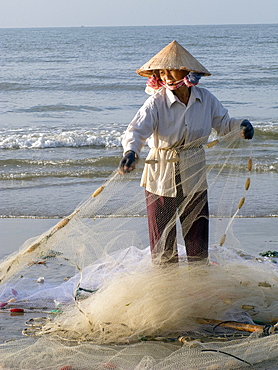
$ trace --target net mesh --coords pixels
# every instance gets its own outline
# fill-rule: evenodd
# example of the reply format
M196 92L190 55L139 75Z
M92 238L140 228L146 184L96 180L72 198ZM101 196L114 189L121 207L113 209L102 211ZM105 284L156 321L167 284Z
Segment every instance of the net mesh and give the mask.
M20 306L27 312L38 312L37 316L27 321L23 329L24 338L0 345L0 367L14 369L168 369L179 368L218 369L243 367L276 357L277 345L275 332L277 317L277 271L274 264L242 253L232 230L234 218L248 213L250 180L252 172L252 156L250 143L239 138L238 131L234 131L220 139L211 135L209 145L194 143L186 150L186 176L180 175L182 189L188 189L186 197L164 230L154 256L150 254L145 192L139 185L144 161L139 162L135 171L122 177L117 171L70 215L39 237L26 241L20 250L0 262L0 299L2 310ZM176 221L189 206L198 191L203 190L207 181L210 210L209 263L194 263L188 259L184 242L189 229L196 220L204 217L200 212L205 204L203 198L191 207L177 229L175 257L179 263L166 263L172 260L163 248ZM180 156L176 147L170 157L166 157L163 165L147 158L147 166L173 166L177 170ZM160 216L162 224L167 215ZM241 324L235 328L233 322Z

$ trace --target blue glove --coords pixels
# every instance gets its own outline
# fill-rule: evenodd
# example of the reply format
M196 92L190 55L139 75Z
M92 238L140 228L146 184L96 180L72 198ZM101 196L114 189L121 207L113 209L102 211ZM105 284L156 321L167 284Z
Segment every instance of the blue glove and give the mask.
M241 134L244 139L252 139L254 134L254 129L252 125L249 121L250 120L245 119L241 124L240 126L241 130Z
M119 165L119 173L123 175L123 174L131 172L133 170L134 170L136 162L137 162L136 154L135 152L130 150L125 153Z

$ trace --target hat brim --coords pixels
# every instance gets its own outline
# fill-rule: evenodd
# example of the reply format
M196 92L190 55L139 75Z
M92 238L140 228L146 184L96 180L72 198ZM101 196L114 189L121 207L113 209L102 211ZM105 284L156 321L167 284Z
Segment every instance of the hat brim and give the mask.
M165 69L172 70L183 70L189 73L190 72L202 73L205 76L210 76L211 74L204 66L176 41L172 41L171 43L164 48L146 63L139 69L136 70L136 73L141 76L147 77L151 77L157 70Z

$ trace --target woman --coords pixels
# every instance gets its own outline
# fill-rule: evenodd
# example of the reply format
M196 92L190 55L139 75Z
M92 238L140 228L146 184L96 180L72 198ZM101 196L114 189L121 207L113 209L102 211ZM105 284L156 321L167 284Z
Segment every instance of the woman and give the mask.
M207 89L196 87L201 77L210 75L209 71L178 43L173 41L139 69L135 72L142 76L149 77L147 84L147 92L151 89L154 94L147 99L127 128L122 143L124 151L124 155L120 163L119 171L122 175L133 170L142 148L147 140L151 149L148 155L142 177L141 185L146 188L146 198L151 252L154 263L178 262L176 227L177 214L181 223L188 261L206 261L208 256L209 214L207 196L207 185L205 173L205 155L203 146L207 141L212 129L216 130L219 135L224 135L233 130L237 129L245 139L252 139L254 131L252 125L248 120L230 118L228 112L217 99Z

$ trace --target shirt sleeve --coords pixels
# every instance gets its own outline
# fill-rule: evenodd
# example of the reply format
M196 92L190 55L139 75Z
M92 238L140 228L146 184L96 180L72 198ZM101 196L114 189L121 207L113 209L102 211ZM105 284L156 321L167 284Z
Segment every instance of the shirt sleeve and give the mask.
M155 129L157 122L157 110L153 101L149 98L139 110L133 119L128 126L125 132L122 140L122 144L124 153L130 150L134 151L139 157L140 152L146 141L153 133Z
M242 119L231 118L229 115L228 110L225 108L223 106L218 99L211 94L213 100L212 103L212 127L216 130L218 135L222 136L225 135L233 130L238 127L239 129L240 124L242 121Z

